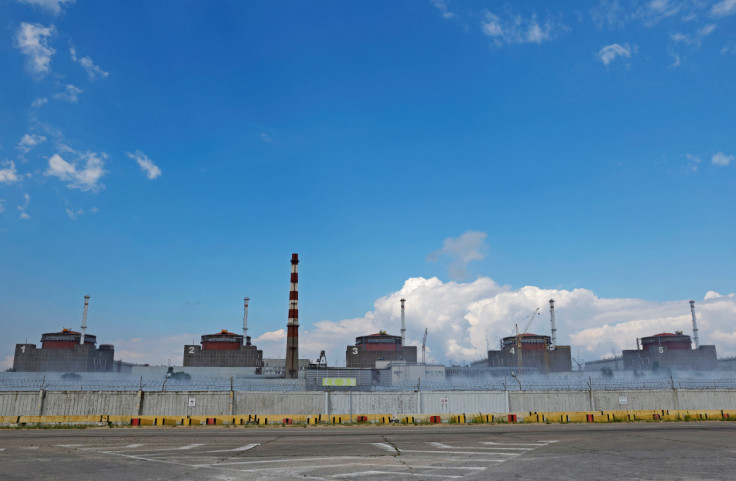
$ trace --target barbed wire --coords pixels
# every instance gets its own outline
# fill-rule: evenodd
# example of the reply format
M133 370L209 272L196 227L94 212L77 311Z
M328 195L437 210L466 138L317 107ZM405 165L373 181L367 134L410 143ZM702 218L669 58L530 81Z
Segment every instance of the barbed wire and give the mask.
M377 392L424 391L590 391L650 390L673 389L683 390L724 389L736 389L736 378L685 378L667 377L641 380L633 379L614 380L597 378L579 379L563 379L544 381L536 380L528 381L520 377L462 383L442 382L431 382L407 383L389 386L383 385L368 385L338 388L322 386L310 385L302 380L286 382L222 378L216 379L181 381L170 380L134 379L117 380L109 379L75 380L34 378L0 379L0 391L114 391L177 392L208 391L213 392L232 391L278 391L285 392L308 391L373 391Z

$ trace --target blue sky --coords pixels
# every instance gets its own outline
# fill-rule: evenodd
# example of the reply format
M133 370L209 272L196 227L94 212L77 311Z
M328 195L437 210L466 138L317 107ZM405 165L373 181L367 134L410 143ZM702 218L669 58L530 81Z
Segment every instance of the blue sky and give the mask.
M131 361L180 363L184 343L222 328L240 329L243 296L251 297L250 332L267 357L284 356L290 253L300 253L302 354L311 358L326 348L329 362L344 361L345 346L368 329L398 330L398 297L407 296L408 338L415 343L430 325L429 348L434 361L473 359L512 330L517 319L556 296L565 338L589 360L635 344L634 338L656 329L688 329L690 297L703 304L701 335L719 347L719 354L736 355L735 238L736 0L525 2L198 2L7 0L0 4L0 318L4 331L0 359L8 367L16 342L39 341L41 333L80 325L83 295L91 294L90 331Z

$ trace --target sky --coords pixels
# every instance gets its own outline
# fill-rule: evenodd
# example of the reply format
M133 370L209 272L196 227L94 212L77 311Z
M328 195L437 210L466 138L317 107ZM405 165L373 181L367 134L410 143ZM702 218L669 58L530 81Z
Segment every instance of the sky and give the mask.
M11 367L15 343L39 342L42 333L80 327L84 295L91 295L87 332L116 347L116 359L140 363L181 365L184 345L223 329L241 333L244 296L250 297L249 333L266 358L284 358L291 253L300 254L300 355L314 360L325 349L330 365L345 365L345 349L358 336L384 330L399 335L401 297L406 298L407 344L420 345L427 328L427 361L442 363L477 361L540 308L528 331L549 334L548 299L555 298L559 344L570 344L576 362L596 360L636 346L636 337L691 328L689 299L695 300L702 344L716 344L720 356L736 356L736 131L736 0L464 1L452 0L355 2L4 0L0 2L0 287L0 368Z

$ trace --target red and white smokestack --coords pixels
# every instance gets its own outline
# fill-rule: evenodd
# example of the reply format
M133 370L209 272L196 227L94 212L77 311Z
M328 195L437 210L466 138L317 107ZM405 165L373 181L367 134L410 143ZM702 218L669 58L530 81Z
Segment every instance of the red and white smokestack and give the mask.
M400 299L401 307L401 330L402 346L405 346L405 334L406 330L405 325L405 299L401 298L403 299Z
M297 379L299 367L298 350L298 265L298 254L294 253L291 259L291 283L289 301L289 308L287 328L287 346L285 372L285 377L289 379Z
M244 342L247 338L248 324L248 316L249 298L245 296L244 301L244 309L243 328Z
M693 338L695 349L699 349L699 341L697 324L696 320L695 307L695 301L690 299L689 303L690 303L692 319L693 331Z
M88 307L90 296L85 294L84 299L84 306L82 323L81 328L80 344L83 345L85 341L86 324L88 309Z

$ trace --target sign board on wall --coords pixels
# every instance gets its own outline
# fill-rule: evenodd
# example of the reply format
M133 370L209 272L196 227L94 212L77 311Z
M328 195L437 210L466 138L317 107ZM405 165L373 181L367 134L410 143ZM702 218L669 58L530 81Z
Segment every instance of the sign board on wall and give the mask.
M619 398L618 402L620 405L624 405L628 404L628 401L627 396L623 395L622 394Z
M322 386L356 386L356 378L322 378Z
M188 406L191 407L195 407L196 403L196 398L189 398L188 401Z

